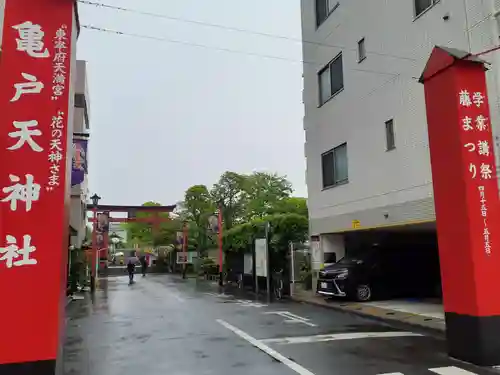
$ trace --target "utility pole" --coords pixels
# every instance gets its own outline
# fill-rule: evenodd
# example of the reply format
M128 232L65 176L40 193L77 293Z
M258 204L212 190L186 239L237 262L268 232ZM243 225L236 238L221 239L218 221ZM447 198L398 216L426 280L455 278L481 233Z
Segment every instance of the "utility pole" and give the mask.
M219 203L218 216L218 234L219 256L219 286L223 286L223 229L222 208L222 203Z
M101 197L95 194L90 198L93 205L93 221L92 244L92 248L91 255L92 253L91 266L91 275L90 284L91 292L94 292L96 288L96 282L98 262L97 259L98 255L97 232L98 225L97 218L97 209L98 203Z
M266 252L266 258L267 276L266 280L267 292L267 300L270 301L271 299L271 269L270 258L269 241L270 223L266 221L265 228Z
M187 266L187 255L188 235L188 229L187 222L184 222L183 229L183 259L184 257L183 265L182 278L184 279L186 278Z

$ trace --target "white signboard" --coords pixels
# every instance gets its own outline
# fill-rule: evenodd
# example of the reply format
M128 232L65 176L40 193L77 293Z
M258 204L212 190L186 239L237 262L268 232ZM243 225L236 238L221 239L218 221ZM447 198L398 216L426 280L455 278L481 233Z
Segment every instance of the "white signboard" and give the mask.
M255 241L255 271L258 276L267 277L267 242L265 238L257 238Z
M252 254L244 254L244 274L249 275L251 275L253 272L253 258Z
M256 266L256 275L262 277L267 277L267 244L266 239L255 239L255 255L256 263L255 268Z
M181 252L177 252L177 258L176 260L177 264L193 264L195 260L197 257L197 252L193 252L195 251L191 252L185 252L187 253Z
M320 245L320 241L311 241L311 247L310 245L311 250L312 262L312 266L313 270L320 270L323 262L323 256Z

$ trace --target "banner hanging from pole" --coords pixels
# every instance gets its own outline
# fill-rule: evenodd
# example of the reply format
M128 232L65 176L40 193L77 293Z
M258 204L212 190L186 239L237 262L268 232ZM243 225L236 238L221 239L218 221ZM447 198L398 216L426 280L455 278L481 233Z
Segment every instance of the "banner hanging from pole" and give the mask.
M85 176L87 173L87 151L88 141L83 139L73 139L72 152L72 165L71 182L71 186L74 186L83 183Z

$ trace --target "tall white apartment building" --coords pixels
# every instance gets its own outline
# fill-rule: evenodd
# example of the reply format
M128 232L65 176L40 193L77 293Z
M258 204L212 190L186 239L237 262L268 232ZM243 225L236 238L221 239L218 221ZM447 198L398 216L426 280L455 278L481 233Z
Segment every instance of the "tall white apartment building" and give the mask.
M499 26L500 0L301 0L303 36L304 82L303 100L305 107L304 128L306 137L307 179L311 237L319 239L324 252L337 252L337 258L343 255L346 233L364 229L433 227L435 219L423 84L417 83L433 47L437 45L478 53L499 45ZM498 156L500 89L500 51L482 57L493 64L487 74L492 123Z

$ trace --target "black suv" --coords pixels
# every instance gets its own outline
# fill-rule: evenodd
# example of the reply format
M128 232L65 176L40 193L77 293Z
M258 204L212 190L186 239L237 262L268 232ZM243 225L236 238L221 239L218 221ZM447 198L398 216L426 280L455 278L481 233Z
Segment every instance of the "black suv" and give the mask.
M376 297L439 297L441 289L440 279L439 260L437 250L433 249L403 248L382 248L375 246L357 256L345 257L338 262L325 268L320 272L317 287L317 293L324 296L345 297L359 301L368 301Z

